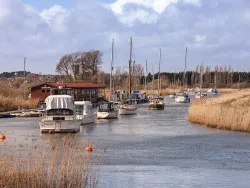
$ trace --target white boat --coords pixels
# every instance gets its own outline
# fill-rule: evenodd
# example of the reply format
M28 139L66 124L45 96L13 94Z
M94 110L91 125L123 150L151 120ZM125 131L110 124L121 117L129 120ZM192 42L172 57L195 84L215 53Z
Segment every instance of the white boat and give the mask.
M76 118L79 120L82 120L81 124L83 125L86 124L95 123L96 121L96 112L93 111L92 104L90 101L75 101L76 114Z
M97 119L116 119L118 116L118 111L115 105L113 104L115 103L109 102L105 102L107 103L103 103L99 104L98 110L97 113Z
M176 94L177 93L170 93L169 97L171 98L175 98Z
M50 131L54 133L59 132L78 132L80 129L81 120L77 120L75 112L74 100L72 96L66 95L52 95L47 97L45 101L46 105L45 115L42 118L39 123L41 132L43 133L47 132L51 132Z
M175 97L175 102L178 103L190 103L190 99L188 95L189 94L182 93L178 93Z
M197 99L198 99L202 98L207 97L207 93L200 93L202 92L198 93L195 95L196 100Z
M132 115L137 113L137 107L136 105L131 102L133 101L126 101L124 102L123 102L119 105L118 110L119 115Z

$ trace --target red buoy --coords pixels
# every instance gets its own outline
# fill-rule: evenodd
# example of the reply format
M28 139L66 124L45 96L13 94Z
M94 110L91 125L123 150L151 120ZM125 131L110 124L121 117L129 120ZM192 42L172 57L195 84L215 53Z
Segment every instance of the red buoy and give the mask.
M0 139L5 140L6 138L6 136L4 135L0 135Z
M92 146L86 146L85 150L88 152L92 152Z

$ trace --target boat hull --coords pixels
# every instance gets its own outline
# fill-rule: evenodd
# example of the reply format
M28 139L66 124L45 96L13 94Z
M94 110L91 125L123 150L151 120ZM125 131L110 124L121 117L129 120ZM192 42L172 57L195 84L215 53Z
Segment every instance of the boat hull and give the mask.
M148 107L149 110L164 110L165 106L164 104L150 104Z
M118 115L132 115L137 113L137 109L132 109L120 108L118 113L120 114Z
M190 103L190 99L180 98L176 97L178 98L175 98L175 102L178 103Z
M42 120L39 122L40 130L43 133L47 133L51 131L55 132L56 133L75 133L79 131L80 129L81 121L79 120L65 121L44 121Z
M94 123L96 122L96 114L91 114L93 115L84 115L81 123L82 125Z
M110 112L97 112L97 118L100 119L116 119L118 116L118 111L112 111Z
M169 95L170 98L175 98L175 95Z

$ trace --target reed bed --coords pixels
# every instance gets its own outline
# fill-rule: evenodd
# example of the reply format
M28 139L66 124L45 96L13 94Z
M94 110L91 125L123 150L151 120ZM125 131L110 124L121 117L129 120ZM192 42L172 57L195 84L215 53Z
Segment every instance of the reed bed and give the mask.
M0 83L0 112L7 111L9 111L21 109L28 109L35 108L38 102L39 101L35 101L28 98L29 90L29 85L20 83L22 81L17 79L12 81L8 80L2 81Z
M44 188L94 188L99 186L99 167L95 167L91 164L93 160L90 153L85 152L85 144L77 145L72 136L71 138L67 137L61 144L53 145L50 149L41 147L35 147L31 150L17 152L14 154L6 154L0 153L0 174L0 187L7 188L21 188L25 187Z
M239 131L250 132L250 90L243 90L232 93L225 94L222 96L215 98L199 99L194 102L189 109L188 114L188 118L190 122L206 125L206 126L221 129L225 129L235 131Z

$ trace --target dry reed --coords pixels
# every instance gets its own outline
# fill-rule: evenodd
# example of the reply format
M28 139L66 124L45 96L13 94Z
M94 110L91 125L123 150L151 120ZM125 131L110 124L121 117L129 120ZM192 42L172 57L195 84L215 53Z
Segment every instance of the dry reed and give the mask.
M243 90L237 92L226 94L222 96L215 98L199 99L194 102L189 109L188 115L189 121L205 125L209 127L231 130L236 131L245 131L250 132L250 90Z
M22 152L18 152L18 154L1 154L0 165L0 187L23 188L23 187L46 188L93 188L99 186L99 167L93 167L92 162L91 155L85 151L85 144L77 145L72 137L68 137L60 144L55 145L50 148L36 147L32 150Z
M9 111L21 109L26 109L35 108L38 102L39 101L35 101L28 99L29 89L28 90L29 85L20 83L22 81L17 79L12 81L8 80L2 81L0 83L0 112L3 111Z

